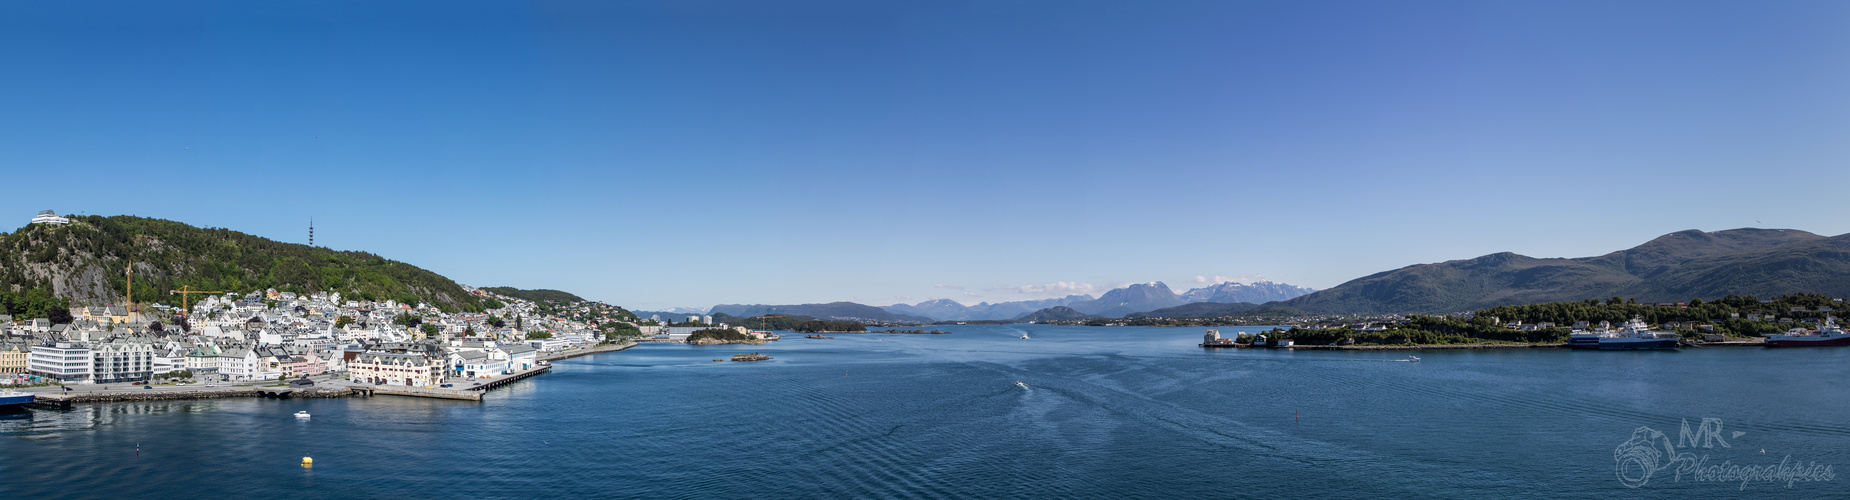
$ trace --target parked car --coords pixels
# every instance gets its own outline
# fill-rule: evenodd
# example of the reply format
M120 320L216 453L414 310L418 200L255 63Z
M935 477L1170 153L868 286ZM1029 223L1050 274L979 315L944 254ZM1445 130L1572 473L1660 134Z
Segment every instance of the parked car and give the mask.
M138 381L136 382L132 382L131 386L132 385L142 385L143 383Z
M440 387L443 387L448 388L453 386L453 384L445 383L447 384L441 384Z
M154 388L150 385L145 385L141 387L145 389L152 389Z

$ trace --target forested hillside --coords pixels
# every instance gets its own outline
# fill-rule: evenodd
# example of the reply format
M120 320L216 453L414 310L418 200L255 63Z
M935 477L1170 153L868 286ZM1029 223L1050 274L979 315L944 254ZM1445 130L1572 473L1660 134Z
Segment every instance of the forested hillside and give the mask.
M179 302L167 291L189 286L195 290L246 292L271 288L299 293L332 290L356 300L394 300L407 303L423 302L447 310L478 310L482 302L456 283L433 272L364 252L340 251L276 241L226 229L194 227L180 222L131 216L77 216L69 226L29 225L9 234L0 234L0 291L23 293L34 289L70 301L71 305L121 304L131 265L134 271L134 299L136 303Z

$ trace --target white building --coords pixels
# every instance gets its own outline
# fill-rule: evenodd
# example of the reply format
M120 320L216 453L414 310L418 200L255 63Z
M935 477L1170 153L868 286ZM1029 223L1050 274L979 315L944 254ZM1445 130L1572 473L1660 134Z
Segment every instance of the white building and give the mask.
M229 347L221 350L217 358L217 371L228 380L241 381L252 380L256 374L258 361L256 353L249 348L237 347Z
M563 339L551 338L547 339L530 339L526 341L527 345L536 350L550 352L565 348L571 344Z
M59 343L53 346L36 345L32 347L28 357L28 373L66 383L91 383L94 360L88 347L81 343Z
M58 226L68 225L70 221L67 217L58 216L53 210L45 210L38 213L38 215L31 219L30 224L44 224Z
M144 343L132 343L114 342L94 345L91 350L93 358L92 379L98 383L117 383L149 380L154 368L154 350L152 345Z
M443 363L434 361L421 355L381 353L360 353L355 359L347 363L349 379L355 382L394 385L419 386L431 386L441 382L443 373Z

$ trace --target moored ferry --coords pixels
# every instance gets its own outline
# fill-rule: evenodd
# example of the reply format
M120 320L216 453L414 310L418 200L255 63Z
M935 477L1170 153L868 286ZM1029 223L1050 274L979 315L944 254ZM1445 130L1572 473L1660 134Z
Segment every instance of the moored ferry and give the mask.
M34 402L36 396L32 393L9 390L0 391L0 408L19 406Z
M1679 337L1676 333L1652 331L1640 318L1635 317L1616 333L1603 334L1599 336L1597 345L1600 350L1666 349L1673 349L1677 347L1679 342Z
M1575 331L1570 333L1570 337L1568 343L1568 347L1579 349L1597 349L1599 346L1599 341L1602 334L1595 332Z
M1766 347L1802 347L1844 345L1850 345L1850 333L1837 326L1832 318L1827 318L1826 322L1817 331L1795 328L1783 334L1768 335L1765 343Z

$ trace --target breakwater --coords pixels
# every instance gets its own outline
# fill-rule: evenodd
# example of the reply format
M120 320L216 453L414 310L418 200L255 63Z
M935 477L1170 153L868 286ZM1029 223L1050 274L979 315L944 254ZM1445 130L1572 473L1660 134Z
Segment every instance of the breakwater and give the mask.
M612 345L588 349L567 351L541 356L538 358L542 361L552 361L572 358L594 354L622 351L636 346L637 342L627 342L622 344Z

